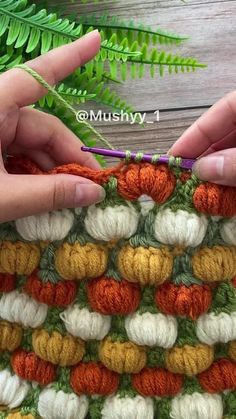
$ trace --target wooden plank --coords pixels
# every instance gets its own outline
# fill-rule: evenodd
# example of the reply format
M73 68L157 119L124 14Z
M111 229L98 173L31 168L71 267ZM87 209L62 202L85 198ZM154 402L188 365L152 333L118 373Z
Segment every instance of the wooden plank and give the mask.
M158 123L156 120L156 116L151 113L147 113L146 120L154 123L146 123L144 128L137 124L132 125L124 122L93 122L93 124L114 147L123 150L140 151L154 153L165 153L178 138L202 113L207 110L202 108L198 109L177 111L168 111L160 112L160 119ZM108 166L113 164L118 160L114 159L107 159Z
M181 0L148 0L144 1L134 0L106 1L100 4L89 3L83 6L77 2L72 3L68 0L51 0L51 4L56 4L65 8L68 14L74 11L78 13L87 13L92 10L101 14L108 10L110 14L126 19L134 18L135 21L150 24L154 28L158 26L191 36L190 40L178 49L182 54L196 56L199 60L208 64L208 69L189 74L166 75L161 79L157 74L152 80L148 73L140 80L129 80L122 86L115 86L116 91L129 102L133 104L137 110L146 110L179 108L210 105L226 93L235 88L236 80L234 69L236 65L236 50L232 41L236 38L236 0L188 0L188 4L184 4Z

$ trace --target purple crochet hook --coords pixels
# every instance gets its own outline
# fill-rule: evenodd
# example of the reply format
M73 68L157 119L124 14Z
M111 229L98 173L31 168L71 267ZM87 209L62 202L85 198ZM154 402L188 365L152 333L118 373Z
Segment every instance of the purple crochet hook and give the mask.
M171 157L167 155L147 154L131 152L127 151L113 150L106 149L93 147L82 146L81 149L83 151L92 153L109 157L116 157L122 159L128 158L132 160L144 161L151 163L155 163L155 162L168 164L171 158ZM194 159L186 159L176 158L172 164L181 167L181 168L191 170L196 160Z

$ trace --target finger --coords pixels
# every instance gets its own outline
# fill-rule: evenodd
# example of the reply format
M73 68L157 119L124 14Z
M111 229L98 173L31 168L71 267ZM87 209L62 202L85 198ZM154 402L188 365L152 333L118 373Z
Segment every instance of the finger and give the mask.
M193 166L193 171L200 179L224 185L236 186L236 148L232 148L230 149L222 150L211 154L205 157L200 158Z
M222 140L229 135L236 136L236 90L227 95L213 106L204 114L188 129L185 132L169 150L169 154L190 158L194 158L197 157L203 153L214 144Z
M92 155L92 154L81 151L82 142L56 117L28 107L25 107L20 110L18 125L14 141L7 149L8 153L14 154L23 154L29 156L45 170L49 170L57 165L74 162L95 169L99 169L100 166Z
M47 53L35 59L29 61L25 64L30 67L40 74L49 84L53 85L70 74L77 68L85 63L94 57L98 51L100 46L100 34L96 30L87 34L76 41L70 44L54 49ZM15 68L4 73L0 78L0 88L2 103L14 104L20 107L34 103L41 97L46 94L46 89L29 74L23 70Z
M236 147L236 133L232 133L234 134L230 134L223 139L217 142L208 148L200 157L213 153L217 151L218 151Z
M11 175L2 173L0 176L0 196L2 197L0 207L0 222L3 222L16 219L24 216L51 211L56 209L80 207L85 206L102 201L106 195L104 189L100 186L87 179L71 175L39 175L35 176L31 175Z
M18 155L22 156L27 157L37 165L41 170L46 172L58 166L58 163L46 153L43 151L37 150L33 150L23 151L24 150L18 152L12 153L15 157Z

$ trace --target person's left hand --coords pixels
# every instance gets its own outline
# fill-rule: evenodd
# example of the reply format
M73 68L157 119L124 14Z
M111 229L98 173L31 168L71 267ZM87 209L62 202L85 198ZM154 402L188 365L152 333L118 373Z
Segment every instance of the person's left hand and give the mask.
M39 111L28 106L43 96L48 92L32 76L23 70L15 68L8 71L0 76L0 139L1 151L13 155L22 154L31 158L44 170L48 170L58 165L74 162L96 169L100 167L91 154L83 153L80 149L82 143L78 139L60 120L53 116ZM12 175L7 173L4 165L2 156L0 153L0 222L11 220L36 213L50 211L55 209L88 205L100 201L104 198L104 189L87 179L71 175ZM100 45L100 36L98 31L93 31L71 44L54 49L48 53L26 63L30 67L42 76L49 84L54 85L92 58L98 52Z

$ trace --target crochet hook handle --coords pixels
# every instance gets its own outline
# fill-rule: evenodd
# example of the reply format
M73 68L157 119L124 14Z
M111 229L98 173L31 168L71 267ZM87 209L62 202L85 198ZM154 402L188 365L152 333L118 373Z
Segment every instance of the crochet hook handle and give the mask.
M140 161L144 161L146 162L153 163L155 162L168 164L171 158L171 157L166 155L162 155L158 156L154 154L144 154L132 152L127 152L119 150L113 150L94 147L81 146L81 150L83 151L105 156L108 157L116 157L122 159L124 159L128 157L129 159L134 160L140 157ZM176 165L184 169L192 169L193 165L194 164L196 160L194 159L180 159L176 159ZM175 165L174 161L172 165ZM177 160L179 160L179 162L177 162Z

